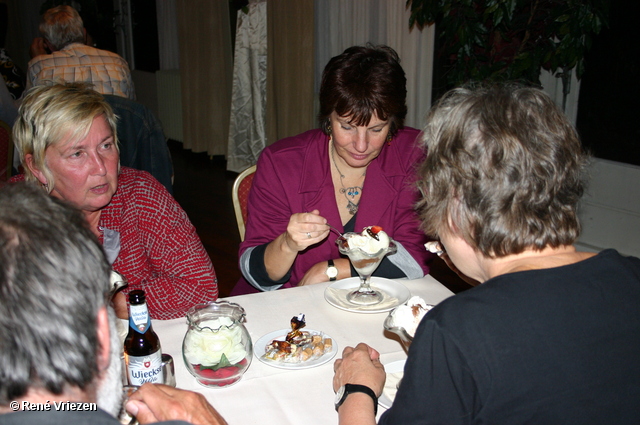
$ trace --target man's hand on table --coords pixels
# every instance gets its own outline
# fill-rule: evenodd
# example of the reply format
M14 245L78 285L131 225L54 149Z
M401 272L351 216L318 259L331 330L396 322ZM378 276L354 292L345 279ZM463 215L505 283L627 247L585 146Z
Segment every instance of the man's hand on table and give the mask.
M131 395L125 407L128 412L135 417L142 424L146 424L160 421L177 420L185 421L195 425L228 425L222 417L207 401L203 395L190 391L182 390L159 384L145 384Z
M372 389L377 397L381 396L386 376L383 365L379 361L379 353L365 343L360 343L355 348L347 347L343 350L343 358L335 361L334 366L335 375L333 381L334 392L346 383L364 385ZM339 424L360 425L371 425L376 423L375 412L371 405L372 401L368 394L361 393L353 393L348 396L338 410L339 416Z
M342 358L335 361L334 366L334 371L333 388L335 393L342 385L348 384L346 383L365 385L372 389L378 397L382 394L386 377L384 368L379 359L380 355L377 351L366 344L360 343L355 348L351 347L346 347L343 351Z

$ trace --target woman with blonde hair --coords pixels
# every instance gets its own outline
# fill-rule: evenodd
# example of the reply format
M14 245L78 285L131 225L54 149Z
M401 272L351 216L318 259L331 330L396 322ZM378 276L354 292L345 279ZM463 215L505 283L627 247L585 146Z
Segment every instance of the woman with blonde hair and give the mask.
M19 110L20 115L14 126L14 138L25 170L24 179L38 185L55 197L66 200L82 211L92 231L98 236L113 267L128 280L129 284L125 291L142 288L147 294L147 301L152 318L163 319L181 317L194 304L217 299L218 291L215 273L209 257L185 212L161 184L147 172L120 166L115 115L103 96L81 82L35 87L28 91ZM126 319L126 308L118 315Z

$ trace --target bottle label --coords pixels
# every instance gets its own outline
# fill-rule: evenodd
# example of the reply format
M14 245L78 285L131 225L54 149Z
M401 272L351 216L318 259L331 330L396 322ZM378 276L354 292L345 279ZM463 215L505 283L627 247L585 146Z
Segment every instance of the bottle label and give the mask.
M162 384L164 381L163 370L162 365L161 350L156 351L156 352L146 356L127 356L127 365L128 377L130 385L135 385L139 386L145 383L158 383Z
M130 312L129 325L140 333L144 334L150 326L150 320L146 304L139 305L130 305Z

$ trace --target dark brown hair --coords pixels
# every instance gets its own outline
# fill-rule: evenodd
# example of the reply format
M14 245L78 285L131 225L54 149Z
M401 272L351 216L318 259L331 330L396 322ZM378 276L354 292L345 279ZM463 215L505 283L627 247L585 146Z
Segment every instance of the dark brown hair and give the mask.
M365 46L355 46L348 48L341 54L332 58L324 69L319 95L320 105L319 119L321 129L329 136L329 117L334 110L340 116L350 118L350 123L359 126L368 124L374 113L382 120L391 120L389 133L392 137L398 128L402 128L407 111L406 102L406 78L397 54L392 48L383 45L377 46L369 44Z
M588 157L584 152L575 129L549 96L541 90L514 84L504 84L473 89L455 89L446 94L429 113L422 140L429 153L419 170L419 186L424 196L418 206L424 232L433 235L451 232L453 227L466 242L487 257L494 258L520 253L527 249L540 249L573 244L579 235L580 227L577 216L577 204L585 188Z

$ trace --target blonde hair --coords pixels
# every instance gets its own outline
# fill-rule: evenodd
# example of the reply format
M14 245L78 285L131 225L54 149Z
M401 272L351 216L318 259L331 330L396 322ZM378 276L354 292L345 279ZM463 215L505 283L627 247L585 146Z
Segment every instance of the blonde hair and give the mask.
M47 181L46 189L50 193L55 185L54 178L45 161L46 150L51 146L69 140L76 142L86 137L95 118L103 114L112 131L116 148L118 150L118 143L116 131L117 119L111 107L101 94L91 89L87 83L67 83L41 86L34 87L28 91L19 109L19 115L13 127L13 138L20 155L21 162L25 165L25 156L29 154L33 156L33 165L43 173ZM29 168L25 166L25 180L35 183L40 183L36 177Z

